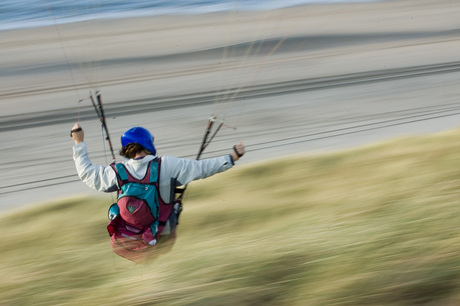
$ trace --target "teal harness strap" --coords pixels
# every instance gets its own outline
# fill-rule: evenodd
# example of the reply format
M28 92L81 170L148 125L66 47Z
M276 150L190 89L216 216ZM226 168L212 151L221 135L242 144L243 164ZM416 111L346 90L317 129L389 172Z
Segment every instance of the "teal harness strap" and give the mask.
M158 178L158 170L159 164L157 158L156 160L152 160L150 163L150 171L149 183L155 185L156 192L155 193L155 197L154 201L147 201L149 205L151 213L152 213L155 219L154 223L150 225L150 228L155 238L157 234L159 229L159 219L160 211L159 213L160 208L159 201Z
M159 164L158 159L157 159L150 161L150 180L149 178L150 183L159 183L158 181L159 173L158 175Z
M128 182L128 176L127 172L125 168L122 163L118 163L114 165L116 169L116 171L121 181L124 183Z

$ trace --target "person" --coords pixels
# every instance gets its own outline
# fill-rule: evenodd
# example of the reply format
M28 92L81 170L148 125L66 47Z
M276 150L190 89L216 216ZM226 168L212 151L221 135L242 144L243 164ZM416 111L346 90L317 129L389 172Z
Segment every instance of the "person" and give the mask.
M119 255L137 262L145 262L147 256L145 250L156 243L156 237L160 238L165 237L175 240L176 234L175 229L178 215L181 209L172 209L176 200L175 192L177 187L185 185L195 180L203 179L231 168L245 153L245 148L242 142L235 145L229 154L209 159L197 160L167 156L158 157L154 143L154 138L147 129L140 127L134 127L125 132L121 137L122 148L119 152L121 156L125 157L125 161L116 165L105 166L92 164L89 156L84 138L84 132L81 126L76 122L71 131L71 136L75 143L73 147L73 157L79 178L89 187L98 191L108 192L119 191L123 182L120 172L127 172L122 175L132 177L132 180L145 180L146 174L157 169L150 170L152 162L159 162L158 184L156 185L158 189L159 212L160 216L166 212L169 216L164 224L158 228L151 227L151 230L136 238L125 239L128 244L136 239L136 245L120 245L120 239L114 239L113 231L121 232L119 236L123 236L120 223L124 226L126 222L114 215L116 223L112 222L111 243L113 251Z

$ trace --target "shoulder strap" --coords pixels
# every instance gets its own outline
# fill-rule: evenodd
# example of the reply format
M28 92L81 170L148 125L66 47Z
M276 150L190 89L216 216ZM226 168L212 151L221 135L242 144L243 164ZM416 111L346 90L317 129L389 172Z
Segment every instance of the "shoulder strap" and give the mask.
M125 174L126 174L126 169L119 163L112 163L110 165L114 171L116 175L118 183L118 187L121 188L121 187L124 183L124 182L127 177Z
M153 184L155 184L158 188L159 178L160 172L161 158L155 158L154 160L150 161L149 166L149 168L144 179L147 179L148 177L148 183Z

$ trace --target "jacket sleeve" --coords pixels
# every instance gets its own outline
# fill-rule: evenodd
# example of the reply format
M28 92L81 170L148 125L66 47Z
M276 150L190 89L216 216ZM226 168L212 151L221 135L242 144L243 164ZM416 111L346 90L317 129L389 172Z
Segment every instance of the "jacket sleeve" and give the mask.
M162 163L162 168L164 167L168 176L175 179L179 184L184 185L194 180L206 178L229 169L233 166L233 161L230 155L227 155L219 157L201 160L183 159L185 158L177 158L169 156L164 157Z
M116 174L113 169L109 166L105 166L95 165L91 163L87 150L86 144L82 142L73 146L73 156L78 175L83 182L93 189L100 191L109 192L114 191L118 189L117 182Z
M187 184L194 180L203 179L213 175L230 169L234 164L233 160L230 155L225 155L219 157L200 160L196 160L172 157L173 156L166 156L162 157L160 180L160 193L163 199L167 202L171 201L173 198L173 192L175 187Z

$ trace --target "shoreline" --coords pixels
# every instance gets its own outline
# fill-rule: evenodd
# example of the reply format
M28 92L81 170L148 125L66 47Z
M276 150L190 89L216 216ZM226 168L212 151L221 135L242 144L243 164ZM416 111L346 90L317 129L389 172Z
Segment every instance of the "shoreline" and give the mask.
M76 16L77 9L69 9L64 11L76 15L72 17L68 17L53 15L53 9L50 3L48 9L52 16L46 16L50 19L45 19L45 16L41 16L42 21L28 19L15 21L9 20L4 25L0 25L0 32L5 31L38 28L52 26L59 26L84 22L92 22L96 20L102 21L109 20L116 20L159 17L163 16L168 17L176 16L183 17L198 15L199 16L205 16L211 14L219 14L226 15L236 12L240 13L251 12L249 13L289 9L295 9L302 6L319 5L353 4L358 3L367 3L388 1L392 0L338 0L326 3L322 3L318 1L298 1L295 3L289 3L279 4L273 1L268 3L246 6L248 5L239 5L235 2L213 4L209 3L206 5L174 7L153 7L133 8L127 11L111 10L102 13L96 6L87 8L86 12Z

